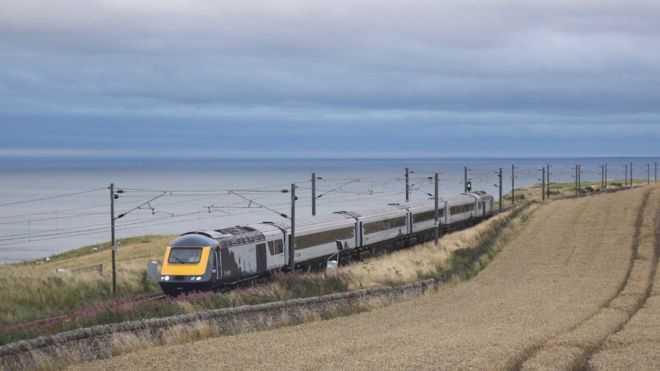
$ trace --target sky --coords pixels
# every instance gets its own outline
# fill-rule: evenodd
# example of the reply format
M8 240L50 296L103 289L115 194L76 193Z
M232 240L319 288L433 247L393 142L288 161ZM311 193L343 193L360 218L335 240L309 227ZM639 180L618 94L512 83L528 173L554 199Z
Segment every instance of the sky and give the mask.
M1 0L0 9L0 157L130 157L317 158L466 157L659 156L660 149L660 1L425 1L289 0L269 1L61 0L57 1Z

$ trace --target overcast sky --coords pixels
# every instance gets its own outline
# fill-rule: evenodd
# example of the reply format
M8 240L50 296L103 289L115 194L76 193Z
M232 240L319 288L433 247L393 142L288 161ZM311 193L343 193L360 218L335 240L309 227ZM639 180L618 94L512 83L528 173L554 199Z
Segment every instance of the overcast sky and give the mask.
M0 9L0 156L301 157L394 157L659 155L660 139L660 1L343 1L280 0L268 1L61 0L57 1L1 0Z

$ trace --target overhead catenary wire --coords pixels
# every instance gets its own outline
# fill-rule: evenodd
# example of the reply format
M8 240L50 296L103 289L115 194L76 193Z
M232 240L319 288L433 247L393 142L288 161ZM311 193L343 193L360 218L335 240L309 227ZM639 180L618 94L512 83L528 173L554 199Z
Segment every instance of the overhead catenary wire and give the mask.
M45 218L27 219L11 221L4 221L0 222L0 226L1 225L24 224L28 222L42 222L47 221L62 220L82 217L87 216L105 215L108 213L103 211L96 212L82 213L71 215L56 215L51 217Z
M288 215L284 213L268 207L254 200L244 196L236 192L231 192L231 194L233 194L251 203L258 205L263 208L279 215L284 218L289 218L289 216ZM286 193L282 191L281 191L281 193Z
M49 200L59 198L70 197L90 193L108 189L104 187L105 188L99 188L81 191L55 195L42 197L38 198L24 200L9 202L0 204L0 207L12 206L36 202Z
M172 195L180 196L184 195L188 196L206 194L220 194L218 195L226 194L231 191L239 191L243 193L248 193L253 192L258 193L264 191L271 193L278 193L277 189L283 189L290 185L290 183L284 184L271 184L254 187L239 187L215 189L198 190L190 189L185 190L179 189L157 189L124 187L118 188L124 191L133 192L144 192L159 193L166 192ZM308 180L302 180L294 183L304 183Z
M37 216L55 214L64 214L73 211L96 209L102 207L107 207L107 203L102 204L88 205L85 206L72 208L51 210L38 212L33 212L20 214L8 215L0 216L0 220L16 218L31 216Z
M55 231L48 231L41 233L23 234L7 236L2 236L0 245L16 244L21 238L25 242L36 241L50 239L57 237L72 237L102 233L107 232L108 228L104 223L97 225L92 225L84 226L84 228L66 229ZM168 215L157 218L121 224L117 226L118 231L139 226L154 226L181 222L181 220L170 223L160 223L164 220L184 217L193 215L206 213L208 211L197 211L178 215ZM326 198L324 204L329 203L331 204L342 201L360 199L360 197L332 197ZM150 199L129 210L136 210L149 203ZM393 194L401 194L400 190L393 192L383 192L382 195ZM234 216L248 213L228 213L223 216ZM265 207L267 209L281 215L277 210L271 208ZM214 206L214 209L226 207L237 207L235 206ZM275 206L288 204L286 201L275 205ZM254 199L245 198L248 202ZM219 217L216 214L215 218Z

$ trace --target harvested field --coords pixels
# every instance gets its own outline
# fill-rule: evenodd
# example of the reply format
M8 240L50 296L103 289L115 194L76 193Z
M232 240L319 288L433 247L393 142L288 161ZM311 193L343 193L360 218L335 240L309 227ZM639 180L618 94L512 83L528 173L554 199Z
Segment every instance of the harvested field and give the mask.
M657 247L656 240L658 221L658 205L660 205L660 191L656 188L649 196L637 218L637 226L633 246L634 258L631 262L630 271L620 291L610 302L605 304L595 315L566 332L560 334L547 343L530 359L523 364L523 369L539 369L566 360L573 365L584 366L594 352L598 352L606 339L617 332L627 324L631 318L646 301L651 290L656 270L657 258ZM569 346L579 350L573 354L568 355L558 350L557 345ZM645 256L640 258L640 252L644 252ZM632 359L638 358L631 354Z
M640 247L645 246L645 250L650 250L654 252L649 270L648 284L640 297L642 306L630 319L621 330L608 336L603 345L589 360L589 368L595 370L648 369L660 370L660 302L658 272L658 253L660 253L660 211L658 207L660 203L660 197L654 198L650 200L655 203L655 207L645 213L645 218L652 218L655 210L655 223L645 223L640 234Z
M413 300L350 316L273 330L222 337L180 345L151 348L106 360L79 365L78 369L215 369L293 368L298 369L338 368L511 369L520 366L546 344L559 352L563 359L551 358L559 368L571 368L584 353L583 349L566 342L549 343L586 323L609 329L597 336L606 336L613 331L612 322L625 322L625 313L611 308L596 315L623 291L633 266L636 236L641 236L640 215L652 186L629 191L571 200L559 200L547 204L537 210L517 237L474 279ZM591 339L589 331L573 332L578 341L582 335ZM629 295L639 294L639 286L630 286ZM548 365L539 356L537 365L540 369ZM634 277L644 277L643 272L635 272Z

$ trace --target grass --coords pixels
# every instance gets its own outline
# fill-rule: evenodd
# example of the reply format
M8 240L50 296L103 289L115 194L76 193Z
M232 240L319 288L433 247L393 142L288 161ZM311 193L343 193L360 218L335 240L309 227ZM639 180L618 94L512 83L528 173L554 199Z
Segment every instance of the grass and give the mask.
M304 275L294 274L282 274L276 276L270 283L249 288L237 289L227 293L202 292L156 301L137 302L128 300L123 302L98 301L80 308L80 297L73 295L66 295L67 304L55 296L63 290L47 291L58 285L50 285L40 290L48 296L43 301L59 307L76 307L74 320L63 322L54 321L32 329L23 329L6 333L0 333L0 345L14 341L89 326L191 313L200 311L245 305L249 305L343 292L348 290L348 279L340 274L308 274ZM85 289L92 293L99 291L95 285L98 280ZM80 289L83 285L68 285L69 290L76 288ZM42 308L34 308L33 313L37 314L43 312ZM157 292L158 288L154 287L152 291Z
M54 256L48 259L11 264L0 265L0 327L6 326L19 322L39 319L110 300L112 296L109 250L101 245L85 247ZM142 236L124 240L117 255L118 298L130 296L159 292L159 285L147 281L145 275L146 265L149 260L160 260L164 247L171 238L170 236ZM70 273L72 269L90 266L97 264L103 264L103 274L93 273Z
M111 244L109 241L90 245L66 251L58 254L52 255L45 259L30 260L13 264L19 266L42 264L46 262L57 263L80 257L111 250ZM163 236L147 235L137 236L119 239L117 243L119 247L150 243L153 239L162 237ZM134 258L134 253L129 250L130 256Z

